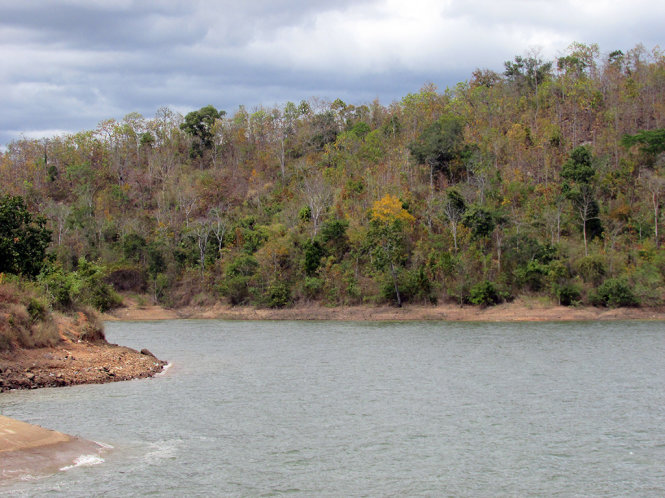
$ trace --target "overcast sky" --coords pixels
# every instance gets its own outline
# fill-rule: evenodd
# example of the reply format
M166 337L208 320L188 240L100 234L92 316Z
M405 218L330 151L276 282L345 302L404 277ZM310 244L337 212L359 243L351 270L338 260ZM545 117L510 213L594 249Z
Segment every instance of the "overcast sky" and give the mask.
M431 82L442 89L468 79L475 68L480 67L502 71L504 61L536 48L546 60L563 54L571 42L598 43L604 54L616 49L627 50L642 42L649 51L657 45L664 47L665 3L661 0L277 0L214 1L208 0L0 0L0 146L19 136L36 137L95 128L100 121L137 111L150 118L161 105L183 112L211 104L232 114L242 104L249 109L316 97L333 100L338 97L349 103L368 103L377 98L386 105Z

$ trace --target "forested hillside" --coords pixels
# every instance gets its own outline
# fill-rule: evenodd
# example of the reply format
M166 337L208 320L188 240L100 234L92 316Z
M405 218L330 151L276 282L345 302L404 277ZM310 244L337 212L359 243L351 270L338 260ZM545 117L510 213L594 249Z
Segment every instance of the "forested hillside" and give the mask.
M331 305L449 301L489 305L526 294L549 296L555 304L658 305L665 303L665 256L661 208L665 194L665 53L638 46L627 52L602 53L599 48L575 43L561 57L549 62L529 54L506 62L503 74L478 68L467 81L441 92L430 84L396 102L359 105L313 100L270 108L224 112L211 105L183 116L163 107L151 119L130 113L122 121L106 120L94 129L63 137L12 142L0 157L0 188L5 195L21 196L30 208L43 214L53 235L49 250L55 257L37 279L47 280L53 272L76 270L85 261L106 269L107 280L121 290L145 293L164 305L209 304L215 301L281 307L314 300Z

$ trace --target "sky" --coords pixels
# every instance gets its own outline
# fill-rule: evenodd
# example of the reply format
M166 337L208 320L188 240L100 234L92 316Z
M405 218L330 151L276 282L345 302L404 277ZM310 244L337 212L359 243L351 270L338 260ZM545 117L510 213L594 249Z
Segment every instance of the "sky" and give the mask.
M433 83L441 90L469 79L474 68L487 68L502 72L504 61L532 52L549 61L564 54L571 42L598 43L603 54L619 49L625 52L641 42L648 50L665 45L665 1L653 0L237 0L0 0L0 148L21 137L36 138L93 129L104 119L121 119L130 112L139 112L149 119L163 105L183 113L211 104L232 114L243 104L248 110L312 98L332 100L339 98L350 104L370 103L377 97L384 106L420 89L425 83Z

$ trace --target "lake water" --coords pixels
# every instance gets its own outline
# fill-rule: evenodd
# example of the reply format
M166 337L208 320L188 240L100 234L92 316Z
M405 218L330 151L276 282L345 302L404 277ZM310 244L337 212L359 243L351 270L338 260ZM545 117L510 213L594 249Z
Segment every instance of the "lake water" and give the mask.
M400 323L189 321L106 324L109 341L149 350L173 364L163 377L119 383L0 394L0 411L5 415L114 446L101 463L0 485L0 494L36 496L270 496L290 493L303 496L557 496L665 496L665 325L661 322L545 323L510 324L423 322Z

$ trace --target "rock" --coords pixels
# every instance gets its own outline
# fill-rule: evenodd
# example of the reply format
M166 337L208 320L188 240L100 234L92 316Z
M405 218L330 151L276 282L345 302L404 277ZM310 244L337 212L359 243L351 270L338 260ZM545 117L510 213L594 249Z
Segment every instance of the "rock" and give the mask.
M35 379L35 374L31 372L29 372L25 375L27 379L31 381Z
M141 354L150 356L155 357L149 350L144 348L140 352Z

